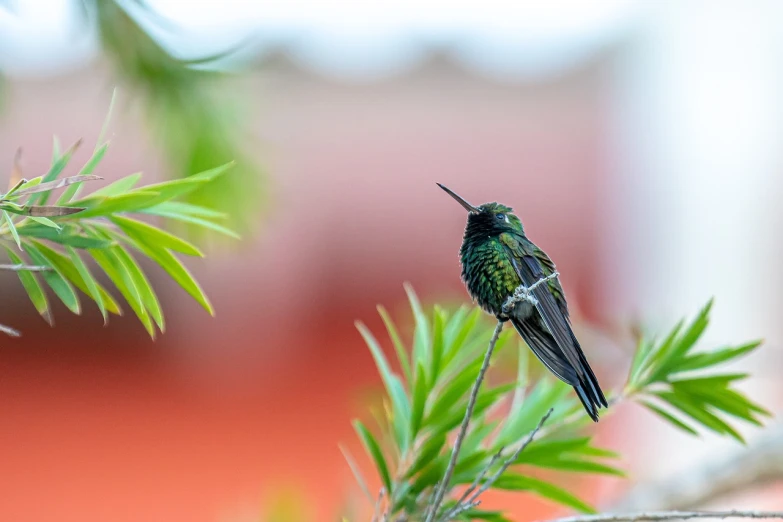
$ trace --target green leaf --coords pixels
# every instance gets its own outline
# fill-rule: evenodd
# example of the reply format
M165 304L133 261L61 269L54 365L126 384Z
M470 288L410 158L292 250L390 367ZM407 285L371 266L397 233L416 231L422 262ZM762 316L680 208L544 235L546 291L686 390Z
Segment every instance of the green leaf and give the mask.
M129 191L135 186L142 177L142 173L136 173L124 177L100 189L93 192L87 199L105 197L112 197L127 193Z
M489 437L499 423L497 420L486 424L484 418L474 416L469 427L469 432L465 437L462 446L462 450L467 454L471 454L477 452L480 448L484 446Z
M526 434L533 430L540 420L550 408L556 408L556 412L564 409L562 402L567 394L571 392L571 387L560 381L542 377L534 387L516 411L512 412L506 420L496 440L496 445L509 445L522 434Z
M338 445L344 457L356 480L362 490L371 502L375 501L368 488L367 483L361 471L349 451L341 445Z
M634 355L629 373L629 383L636 383L641 373L646 367L653 352L654 341L651 339L645 339L643 335L638 341L637 348Z
M437 458L446 443L446 433L439 433L432 436L423 443L414 454L416 458L412 465L406 473L404 478L409 479Z
M32 217L32 215L29 219L50 228L53 228L59 230L61 229L60 225L52 221L47 218L39 217Z
M190 273L178 259L167 249L149 244L137 243L138 248L157 263L189 294L211 315L214 315L214 310L209 300L199 285Z
M23 250L18 232L16 227L13 222L11 217L6 211L2 211L3 216L8 226L12 236L17 245L20 250Z
M121 312L119 306L113 298L95 279L77 252L72 247L65 247L71 261L84 283L84 288L77 286L84 292L91 296L99 308L104 320L104 325L108 320L107 312L119 315ZM76 277L67 276L76 284Z
M408 297L415 321L413 353L413 359L414 363L420 362L424 365L427 365L430 359L430 345L429 322L421 307L418 298L410 284L405 283L404 288Z
M162 333L165 332L165 324L161 308L157 297L150 283L139 266L134 258L121 246L118 246L113 249L118 258L128 270L133 283L137 290L144 307L158 326Z
M402 342L397 329L393 321L385 309L385 308L379 305L377 308L378 312L382 319L395 349L397 357L406 380L409 383L413 382L410 364L406 348Z
M229 237L236 239L241 239L241 237L235 232L222 225L215 223L211 221L190 215L159 211L156 211L154 214L174 220L212 230Z
M92 235L83 235L86 233L79 227L72 224L64 223L59 230L32 222L26 221L17 228L22 236L44 239L57 243L82 249L87 248L104 248L111 246L112 242L101 237L96 237Z
M506 384L488 389L482 389L477 396L473 413L474 417L479 416L489 408L502 399L504 395L514 388L514 384ZM464 417L466 407L458 407L451 409L451 411L442 422L435 424L434 429L445 432L450 431L460 425Z
M444 357L444 368L448 367L455 357L464 347L465 342L474 329L483 312L479 307L476 307L462 324L454 339Z
M31 301L38 312L51 327L55 324L49 307L48 300L44 291L36 276L32 272L24 271L18 271L17 274L21 282ZM12 263L18 264L22 264L23 260L13 251L9 248L5 248Z
M88 176L92 174L92 173L103 158L110 144L106 143L96 149L91 157L83 167L79 173L80 176Z
M81 143L79 139L75 144L70 147L64 154L54 161L49 171L43 176L42 181L44 183L52 181L56 179L64 169L69 162L72 156ZM45 205L51 193L40 193L32 195L28 201L28 204L40 203L41 205ZM58 146L55 150L55 155L57 152Z
M574 509L584 513L596 513L595 509L591 506L577 497L566 491L548 482L533 478L513 473L506 472L495 482L494 487L500 489L519 491L532 491L543 497Z
M506 518L501 511L487 511L476 509L470 509L463 513L464 516L460 515L460 520L484 520L490 522L512 522L511 519Z
M415 439L421 425L427 397L427 385L426 372L422 364L418 361L414 382L413 399L410 426L410 435L411 439Z
M126 212L136 212L152 204L159 196L158 192L148 191L146 188L143 190L107 197L97 197L91 196L84 199L72 202L73 205L81 205L87 208L78 217L83 218L100 216L104 216Z
M592 461L565 456L558 458L550 458L537 461L533 464L538 467L570 472L577 473L607 474L622 477L626 476L625 472L617 468L604 464Z
M97 304L106 324L107 318L106 314L107 306L104 302L104 296L108 294L94 279L89 272L86 267L73 249L69 248L69 252L73 254L69 257L56 251L41 243L35 242L35 246L48 261L50 265L56 268L68 280L81 291L92 298ZM119 309L116 303L109 295L108 300L108 307L112 309L114 313L118 313Z
M154 339L155 331L152 321L143 304L138 290L129 272L116 253L117 246L103 249L88 249L89 253L114 284L144 326L150 336Z
M672 373L678 373L693 370L702 369L720 364L727 361L737 358L754 350L761 345L762 340L755 340L736 347L729 347L708 352L695 353L681 360L674 369Z
M648 382L657 382L661 380L677 366L680 361L693 346L708 325L709 319L709 314L714 300L711 299L700 312L688 328L676 342L671 343L671 346L661 350L661 355L658 361L658 366L652 374Z
M183 178L149 185L140 190L152 190L160 194L158 203L171 199L185 195L213 181L234 166L235 162L232 161L225 164L209 170Z
M390 496L393 492L391 478L388 467L382 452L378 443L374 437L359 420L354 420L354 426L366 450L374 460L380 476L386 490Z
M38 244L31 242L26 245L26 251L34 263L44 266L51 266L53 270L40 273L44 280L53 291L70 310L77 315L81 313L81 307L77 296L72 286L64 277L57 266L53 266L47 260L38 248Z
M447 416L449 412L455 404L460 405L462 399L468 392L475 381L483 361L477 360L467 366L455 377L451 379L437 396L425 419L423 426L430 426L439 422Z
M167 201L145 209L144 212L152 214L162 215L181 214L194 217L198 217L213 220L225 220L229 216L223 212L217 211L213 209L189 203L176 201Z
M707 428L719 434L727 434L742 444L746 443L739 433L709 410L706 405L695 402L691 398L684 395L667 392L658 392L655 395L694 420L698 422Z
M165 231L143 222L118 216L112 216L110 219L124 231L131 238L152 248L156 247L169 249L178 252L193 256L203 257L203 253L192 244Z
M392 422L394 429L395 439L402 452L407 449L410 438L409 430L411 410L408 398L398 377L394 375L380 346L375 338L363 323L356 321L356 326L369 348L371 352L392 403L393 414Z
M641 401L641 403L651 411L658 415L673 425L690 434L696 436L700 435L696 430L683 421L677 418L671 414L647 401Z
M592 438L588 437L575 438L558 440L538 439L533 440L517 459L515 463L524 464L522 463L534 464L540 460L544 460L548 458L552 455L559 455L580 450L589 445Z
M429 382L434 385L440 372L441 362L444 350L443 331L445 327L445 319L442 311L437 305L433 309L433 334L432 341L431 360L429 365L430 371L429 378Z

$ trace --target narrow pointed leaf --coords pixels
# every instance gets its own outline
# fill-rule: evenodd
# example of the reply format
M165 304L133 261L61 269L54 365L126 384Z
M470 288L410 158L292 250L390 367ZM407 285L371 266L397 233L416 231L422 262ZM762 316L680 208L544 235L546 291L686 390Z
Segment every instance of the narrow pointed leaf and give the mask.
M127 268L144 306L161 331L165 333L165 323L161 308L156 294L152 286L134 258L121 246L118 246L113 249L118 258Z
M409 425L410 403L403 387L398 377L394 375L382 350L376 339L363 323L356 321L356 326L370 349L380 374L392 403L392 423L394 428L395 438L400 448L404 451L407 447L410 437Z
M117 225L131 238L150 247L156 247L165 248L188 255L194 256L203 257L203 253L192 244L163 230L143 222L119 216L112 216L110 220Z
M411 285L406 283L404 288L408 297L415 321L413 355L413 360L414 364L420 362L426 366L430 358L430 345L429 322Z
M393 321L383 306L378 306L377 309L383 321L396 352L397 357L406 380L409 383L413 382L410 363L406 348L402 342L397 329Z
M130 276L129 271L119 259L114 250L117 246L103 249L89 249L90 254L113 283L139 319L144 326L150 336L154 339L155 333L154 326L152 320L144 307L139 293L132 278Z
M57 269L63 277L96 302L105 322L106 320L106 307L103 296L100 290L100 286L89 273L79 258L78 260L84 270L81 270L74 261L74 257L78 258L73 249L69 249L75 256L67 256L39 242L34 242L35 246L48 261L50 265ZM116 302L113 307L116 309Z
M363 475L355 460L347 449L341 445L338 445L358 484L370 502L375 502L375 499L370 492Z
M563 489L545 481L513 473L507 472L496 481L494 487L498 489L502 489L520 491L531 491L543 497L574 509L584 513L595 513L595 509L587 503Z
M380 476L386 490L390 496L393 492L391 478L387 464L379 445L374 437L359 420L354 421L354 426L366 450L374 460Z
M75 144L68 149L64 154L54 161L49 171L43 176L42 181L44 183L55 180L62 172L70 160L72 156L81 143L79 139ZM51 193L40 193L38 194L33 194L28 201L29 204L36 204L45 205ZM54 153L58 153L56 149Z
M23 250L18 232L16 227L13 222L11 217L7 212L3 210L2 213L6 223L7 223L12 236L17 245L20 250Z
M110 296L108 302L103 298L107 293L95 279L77 252L72 247L65 247L70 260L84 284L84 288L79 288L92 297L99 309L103 318L105 325L108 320L108 312L119 314L119 307L115 301ZM76 277L68 277L75 283Z
M21 282L31 301L38 312L51 327L55 324L49 306L48 299L44 291L35 274L27 271L19 271L17 274ZM22 259L13 251L9 248L5 248L10 260L14 263L20 264L23 263Z
M410 426L410 435L412 439L415 438L421 426L424 411L427 397L427 382L426 371L421 363L417 363L417 370L414 379L414 387Z
M32 260L37 264L45 266L52 266L53 270L40 273L42 278L60 299L71 311L77 315L81 313L81 307L77 296L73 288L57 267L52 265L40 251L37 244L31 243L26 244L26 251Z
M90 194L89 198L98 197L108 197L117 196L128 192L138 183L142 176L142 173L136 173L124 177L102 188L97 190Z

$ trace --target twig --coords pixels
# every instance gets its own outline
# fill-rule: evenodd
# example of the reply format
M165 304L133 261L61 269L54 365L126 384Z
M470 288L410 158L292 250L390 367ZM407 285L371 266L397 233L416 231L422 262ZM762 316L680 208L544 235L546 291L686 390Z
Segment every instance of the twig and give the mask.
M488 470L501 455L502 449L492 458L489 464L470 488L462 496L455 507L445 514L442 520L446 521L452 519L459 514L479 504L478 497L490 488L502 475L507 470L509 466L516 462L522 452L526 449L549 418L554 411L551 407L541 419L538 424L527 436L510 458L506 459L498 471L493 475L476 491L470 496L475 484L481 480Z
M473 482L469 488L467 488L454 507L450 512L446 513L443 518L447 520L454 515L454 511L462 505L466 500L469 502L474 499L468 500L471 495L479 486L486 475L492 467L503 455L504 447L501 447L495 455L491 458L489 462Z
M449 485L463 441L466 435L470 421L475 405L479 389L486 373L496 343L504 325L503 321L498 321L489 344L480 370L471 391L467 408L460 427L444 477L439 486L435 491L431 509L427 514L425 522L431 522L436 519L437 513L446 491L449 489Z
M642 512L622 514L603 514L565 517L548 521L549 522L625 522L679 520L698 518L718 518L723 519L728 518L783 519L783 511L768 512L762 511L749 511L731 510L729 511L676 511Z
M13 271L15 272L22 271L39 272L50 271L53 269L51 267L41 266L27 265L21 264L0 264L0 270L9 271Z
M523 284L517 287L512 295L507 299L502 308L504 312L510 311L514 305L523 300L528 302L534 306L538 306L538 300L531 293L540 285L559 276L559 272L555 270L553 273L548 276L541 278L529 287L527 287Z
M374 515L371 522L381 522L381 503L383 499L385 492L385 488L381 486L375 505Z

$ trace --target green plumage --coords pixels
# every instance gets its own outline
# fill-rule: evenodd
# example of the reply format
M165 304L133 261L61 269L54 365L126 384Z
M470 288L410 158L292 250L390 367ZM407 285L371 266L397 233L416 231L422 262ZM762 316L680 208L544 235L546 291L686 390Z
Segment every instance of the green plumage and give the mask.
M504 310L504 304L519 286L531 287L540 280L555 274L555 265L546 254L527 238L522 223L509 207L496 203L488 203L476 208L445 187L439 185L469 211L460 257L462 265L462 278L471 296L486 311L502 321L510 321L538 358L560 379L573 386L590 417L598 421L597 409L608 405L600 386L571 328L565 295L557 276L539 285L532 292L533 301L518 301L510 310Z

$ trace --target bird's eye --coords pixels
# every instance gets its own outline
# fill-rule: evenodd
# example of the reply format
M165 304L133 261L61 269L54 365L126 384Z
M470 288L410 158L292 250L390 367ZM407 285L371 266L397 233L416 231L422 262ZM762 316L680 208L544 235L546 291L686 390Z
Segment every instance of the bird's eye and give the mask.
M506 218L505 214L497 214L496 217L498 220L505 221L506 219Z

